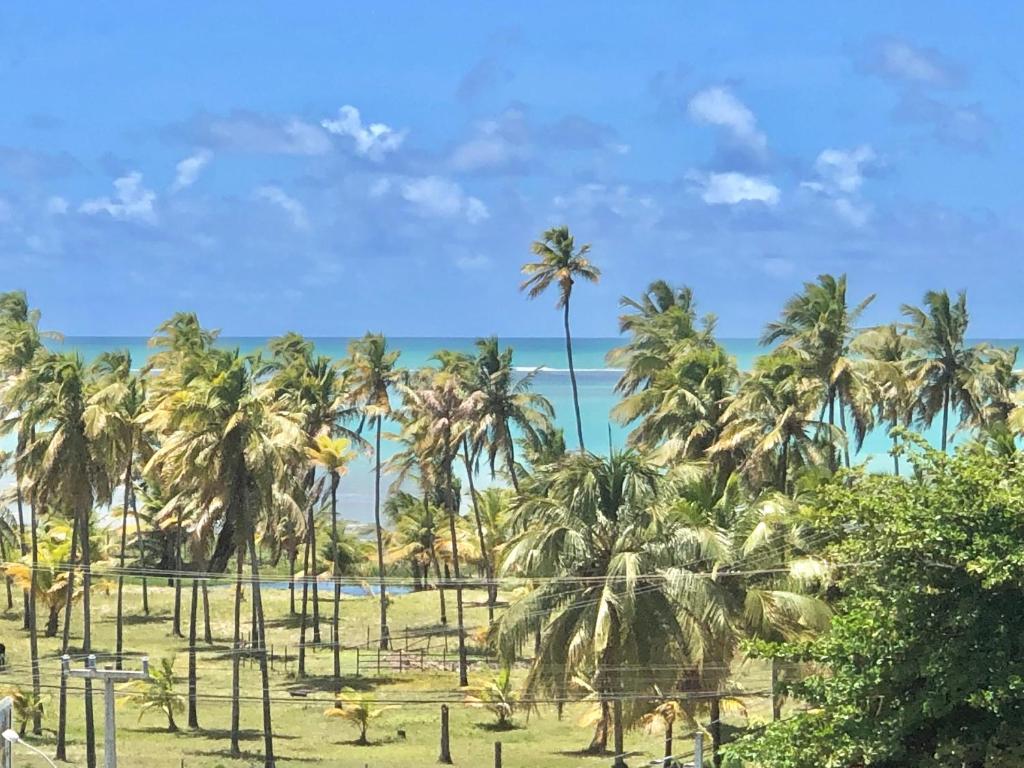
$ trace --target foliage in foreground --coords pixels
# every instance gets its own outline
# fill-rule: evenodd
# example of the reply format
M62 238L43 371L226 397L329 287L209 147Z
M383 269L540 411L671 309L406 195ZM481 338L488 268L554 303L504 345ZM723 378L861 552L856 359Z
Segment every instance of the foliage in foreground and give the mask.
M753 765L775 768L934 767L984 768L1021 764L1024 745L1024 555L1024 456L1018 453L1003 457L965 450L952 459L933 451L913 459L918 477L911 482L890 476L855 475L849 484L834 484L823 493L820 524L839 538L830 553L840 568L836 586L839 596L831 632L803 646L784 646L781 653L794 661L811 661L823 671L791 686L791 693L809 704L810 709L744 738L731 751Z

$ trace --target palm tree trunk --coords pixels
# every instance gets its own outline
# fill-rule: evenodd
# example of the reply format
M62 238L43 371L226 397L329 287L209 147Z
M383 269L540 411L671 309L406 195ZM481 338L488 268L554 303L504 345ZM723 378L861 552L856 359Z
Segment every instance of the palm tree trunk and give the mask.
M70 640L70 623L72 616L72 608L74 589L75 566L78 554L79 522L76 515L72 521L72 534L67 587L65 601L63 629L61 649L62 656L68 653ZM66 762L67 692L67 678L62 674L60 683L59 704L59 715L56 742L55 759Z
M188 657L188 728L199 729L197 706L197 632L199 589L199 579L193 579L191 594L189 634L188 642L189 646Z
M311 501L308 508L307 527L307 534L309 545L309 568L306 572L307 582L311 574L313 579L311 592L312 610L312 643L316 645L322 641L321 637L318 582L316 533L313 503ZM310 470L310 477L312 485L313 470Z
M36 596L38 564L38 543L37 506L34 502L30 510L31 538L31 559L32 569L30 580L29 629L30 645L30 659L32 667L32 686L35 700L39 701L41 690L41 676L37 629L37 600ZM37 708L33 712L33 721L32 732L36 735L42 735L41 718Z
M948 423L950 399L950 388L948 384L944 387L943 398L943 411L942 422L941 445L942 452L946 452L947 448L948 427Z
M310 541L307 534L304 538L305 545L304 550L303 569L302 596L300 622L300 640L298 652L298 665L297 678L305 678L306 670L305 665L309 602L309 581L308 577L309 571Z
M131 499L132 513L135 519L137 541L137 545L139 552L139 563L144 571L146 567L145 546L143 540L141 529L141 524L137 512L134 488L132 488L131 495ZM150 612L148 594L148 581L146 577L142 577L142 589L143 607L144 615L148 616Z
M238 542L236 549L236 571L234 605L232 655L231 708L230 757L241 757L240 740L240 680L241 658L241 608L243 585L243 570L245 554L245 542ZM236 531L237 535L241 536L241 531Z
M83 590L83 653L87 654L91 653L91 549L89 532L90 528L90 511L89 506L83 506L81 513L80 533L82 552ZM87 768L96 768L95 724L94 720L92 682L91 678L85 678L85 715Z
M423 503L425 510L425 516L430 533L429 548L430 559L433 565L438 586L439 601L440 623L443 627L447 625L446 602L442 576L440 565L435 546L435 538L432 514L426 489L424 489Z
M624 731L622 699L618 696L612 704L613 718L614 748L615 753L614 768L626 768L624 742Z
M203 604L204 624L204 640L208 645L213 643L208 590L207 580L203 579L201 586Z
M16 495L16 505L18 518L20 550L23 557L29 553L29 547L26 535L23 506L23 499L21 483L21 470L16 466L16 481L15 485ZM23 629L28 630L30 625L30 589L23 589ZM19 438L16 455L20 456L24 448L23 441Z
M778 490L783 493L786 493L788 462L789 440L787 437L783 442L779 460L779 469Z
M829 433L829 468L831 472L835 472L837 468L836 453L835 445L833 441L833 435L835 423L835 391L830 385L827 392L828 404L828 423L830 428Z
M894 435L891 437L893 449L894 474L898 477L900 473L900 469L898 452L898 442L896 436ZM896 424L894 422L891 429L895 429Z
M121 669L123 664L122 658L123 652L123 598L125 561L127 542L127 520L129 504L133 450L129 442L128 459L126 465L124 480L124 499L122 515L122 524L119 559L119 566L120 572L118 576L116 606L115 669Z
M12 581L10 576L6 576L5 579L7 599L7 606L8 610L13 609ZM4 562L8 562L6 544L2 536L0 536L0 557Z
M379 583L380 629L379 647L384 651L390 648L390 636L387 621L387 598L385 584L385 577L383 539L383 533L380 514L381 494L381 456L382 420L380 416L376 416L375 455L374 505Z
M671 768L671 759L673 755L673 739L674 721L671 719L667 719L664 741L664 753L663 768Z
M269 674L265 633L265 618L263 610L259 570L258 554L255 543L255 532L250 529L249 540L250 558L251 562L250 566L253 579L252 590L252 598L256 608L259 668L261 677L264 738L264 768L275 768L276 763L274 754Z
M840 396L839 401L840 427L843 433L846 444L843 450L844 465L848 470L851 466L851 459L849 443L849 438L846 425L846 408Z
M599 754L603 753L607 750L608 730L609 723L611 719L608 702L604 700L600 701L601 716L595 727L595 731L590 744L585 751L587 754Z
M454 457L448 455L446 462L447 494L453 566L456 583L456 601L460 687L468 687L468 668L464 619L463 591L458 550L456 522L457 510L457 503L455 499L452 466Z
M568 366L572 391L579 446L581 452L585 451L577 382L574 368L569 316L569 296L565 295L564 310L563 317Z
M722 761L722 756L720 750L722 743L721 711L719 698L715 697L710 700L710 717L709 730L711 735L712 745L712 757L714 768L720 768Z
M183 530L182 511L180 507L176 512L175 555L174 604L172 626L172 635L176 637L184 637L181 627L181 594L182 580L180 576L182 569L182 559L181 554L183 542Z
M518 476L515 464L515 452L514 443L509 435L506 454L507 460L507 466L511 482L516 493L520 493L520 488Z
M466 468L469 487L482 559L484 564L484 568L487 581L487 603L489 624L494 624L494 609L496 593L494 576L490 554L487 549L473 477L473 469L469 449L468 440L463 437L463 457Z
M292 541L292 547L289 553L289 613L293 616L297 614L295 596L295 568L297 556L297 549Z
M338 564L338 549L339 543L337 521L337 491L339 480L338 472L331 472L331 502L333 553L332 573L333 577L334 595L332 622L332 635L333 669L335 679L339 681L341 676L340 659L339 618L341 592L340 575Z

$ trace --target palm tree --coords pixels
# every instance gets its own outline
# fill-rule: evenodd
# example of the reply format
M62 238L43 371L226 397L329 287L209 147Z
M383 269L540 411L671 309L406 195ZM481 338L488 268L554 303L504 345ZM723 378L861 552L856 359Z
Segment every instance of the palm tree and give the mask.
M530 391L535 371L518 375L513 362L513 348L507 346L502 350L496 336L476 340L477 356L471 363L468 383L471 388L481 393L480 421L473 437L474 449L481 445L486 448L488 464L493 478L497 459L501 455L510 480L518 493L519 488L513 428L527 441L536 442L541 434L550 431L554 413L551 403L542 395Z
M480 393L467 393L459 376L449 371L424 370L410 385L403 385L401 389L407 418L406 431L413 436L419 455L433 456L438 463L438 477L448 515L453 567L456 584L456 601L460 667L460 686L468 686L468 670L466 652L462 586L458 546L457 523L459 503L456 493L453 464L478 415L481 400Z
M511 659L517 646L539 628L543 633L524 686L527 697L545 694L563 700L576 688L575 679L583 677L596 693L601 712L590 751L605 750L610 727L614 735L615 765L623 766L623 733L633 712L624 712L642 688L654 683L670 684L665 671L673 660L683 660L687 654L687 629L679 624L667 580L651 577L661 562L660 550L665 543L654 529L651 514L659 480L657 467L631 451L602 458L586 454L571 454L561 462L538 469L540 492L519 498L512 524L519 531L505 551L503 573L511 577L519 573L544 578L537 587L511 605L498 621L493 641L504 658Z
M824 392L823 409L827 409L827 424L833 432L836 426L836 408L838 404L841 429L846 432L846 411L853 399L853 363L849 354L850 346L855 334L855 325L865 309L876 298L873 293L852 308L847 303L847 277L822 274L816 283L805 283L803 291L788 300L778 321L769 323L760 341L766 345L782 340L781 347L793 350L800 357L804 374L820 382ZM830 469L835 470L837 465L834 443L829 442ZM848 446L844 453L846 466L850 467L850 454Z
M324 713L325 717L345 719L355 725L359 731L359 736L354 743L360 746L368 746L370 743L367 737L368 724L378 718L387 711L396 708L395 706L376 706L375 699L371 694L357 692L350 688L346 687L336 695L335 706L327 709Z
M13 687L4 691L5 696L10 697L12 701L13 719L18 723L17 727L19 735L24 737L29 723L42 719L45 713L45 698L41 697L30 691L20 687Z
M258 359L240 355L238 351L212 350L178 393L153 400L142 421L162 438L162 444L147 464L146 472L158 471L169 485L187 485L194 480L198 506L219 511L222 537L224 528L231 528L235 551L234 651L232 658L231 754L240 756L239 727L242 574L247 553L250 561L255 637L263 689L264 763L267 768L274 767L270 688L255 533L258 514L274 508L274 486L284 469L297 465L296 454L304 443L298 415L286 411L283 403L276 399L269 383L257 381Z
M821 383L801 375L802 360L792 351L781 349L758 359L752 372L744 377L737 392L729 397L721 417L722 429L719 438L708 450L711 456L726 454L734 457L753 486L757 488L772 485L784 492L789 488L793 468L819 463L823 449L829 449L842 440L842 434L817 417L821 400Z
M503 664L495 677L476 689L473 695L466 695L466 702L473 706L485 708L493 714L496 721L494 726L496 730L508 730L514 727L512 721L518 702L518 697L511 679L511 668L509 664Z
M139 721L149 711L160 711L167 719L167 731L171 733L179 731L173 715L185 709L184 697L175 690L174 658L162 658L157 666L151 667L148 679L135 681L130 684L131 692L127 700L140 708Z
M124 494L120 530L119 569L116 608L115 668L121 669L123 648L123 606L124 570L127 550L128 516L134 488L133 474L137 458L148 456L149 447L138 419L143 411L145 400L144 379L132 370L132 361L129 351L116 352L103 352L91 366L91 373L96 378L95 391L91 394L85 413L87 436L97 444L99 455L105 459L110 477L123 476L122 485Z
M35 549L37 511L58 506L68 510L78 526L82 548L83 592L83 653L91 652L91 548L88 534L91 514L95 500L108 501L110 497L110 481L106 465L97 452L97 446L88 438L85 414L89 387L88 374L82 359L75 353L44 355L35 365L39 396L25 409L23 417L31 423L45 426L35 431L25 451L32 476L32 536ZM96 759L91 680L85 679L87 762L89 768L94 768Z
M6 563L5 572L21 588L34 589L37 605L40 601L47 610L48 617L44 631L44 638L56 637L61 610L69 600L70 577L65 568L70 560L71 528L63 523L48 521L41 526L37 539L37 549L36 562L34 566L29 555L24 556L20 562Z
M325 434L317 437L314 445L306 449L306 453L311 463L327 472L330 478L331 518L331 540L335 555L332 559L332 576L334 583L334 600L332 622L332 640L334 675L337 680L341 678L340 661L339 614L341 589L338 554L339 548L337 500L337 491L340 478L347 470L347 464L356 456L349 448L351 444L347 438L331 438Z
M915 419L918 387L909 370L914 354L914 341L905 329L894 323L865 330L852 344L852 349L859 357L855 367L862 383L857 389L859 399L852 406L855 415L854 423L865 427L858 427L856 438L860 443L866 435L867 427L879 421L888 425L892 442L892 452L895 475L900 474L898 438L896 432L897 427L909 428Z
M910 320L910 332L915 342L917 355L909 364L910 373L918 384L918 413L923 424L930 426L935 416L941 413L942 420L940 448L946 452L948 442L950 410L954 408L959 409L962 420L967 421L977 417L984 405L976 398L977 388L975 380L990 348L983 344L967 346L966 339L969 318L965 290L959 293L956 301L952 302L947 291L927 291L923 299L923 307L904 305L901 311Z
M352 402L360 404L364 420L369 418L375 430L374 518L376 527L377 561L379 576L380 632L379 646L386 651L390 646L390 635L387 622L387 600L385 584L384 553L384 535L381 523L381 471L382 465L381 444L383 419L391 415L390 391L400 379L396 366L400 353L388 350L386 338L380 334L366 333L363 338L353 341L349 346L349 355L344 364L350 387L349 391Z
M519 289L526 291L531 299L543 293L554 284L558 285L559 296L556 306L562 309L567 356L580 451L585 451L577 383L574 366L569 317L569 307L573 286L578 279L595 283L600 279L600 270L590 262L587 256L591 245L586 244L577 249L568 227L564 226L544 230L540 240L534 242L531 247L532 252L539 257L539 261L524 264L521 271L528 276Z
M663 281L655 281L638 301L624 296L620 303L630 311L620 316L620 330L631 335L626 343L608 354L608 363L621 367L623 372L615 388L623 397L612 410L612 417L621 424L636 424L628 437L628 445L643 450L657 450L665 463L701 458L719 436L724 400L733 390L739 378L735 362L715 338L715 318L709 315L698 322L692 291L686 287L674 289Z

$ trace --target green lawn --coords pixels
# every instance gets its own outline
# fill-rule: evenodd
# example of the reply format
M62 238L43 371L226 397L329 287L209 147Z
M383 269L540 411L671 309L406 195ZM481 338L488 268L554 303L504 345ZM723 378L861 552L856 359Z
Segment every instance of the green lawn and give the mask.
M372 723L369 734L372 746L354 746L355 727L343 721L323 717L323 710L333 702L332 655L327 647L310 653L307 680L295 680L295 647L288 648L289 664L285 666L285 645L298 641L298 619L288 615L288 590L266 588L263 594L268 623L268 638L276 657L270 679L274 689L273 720L278 766L403 767L435 764L438 752L440 699L458 699L450 705L452 751L456 765L490 766L495 739L504 742L504 766L571 768L609 765L608 757L581 756L575 752L588 744L591 730L576 725L583 705L567 706L560 722L553 707L516 715L517 729L494 733L489 712L460 703L457 674L435 662L422 671L386 669L377 677L375 651L359 652L361 676L355 677L356 652L346 651L342 658L343 684L374 691L382 705L396 699L402 702ZM223 586L210 589L214 646L201 648L199 660L199 695L216 697L199 701L200 731L188 731L184 713L178 718L180 733L166 733L164 717L150 713L140 721L134 708L122 700L118 709L118 742L120 765L164 768L262 765L263 738L258 665L244 663L242 720L245 760L228 758L232 590ZM152 657L175 656L181 694L186 694L187 640L170 637L173 590L162 585L150 588L151 616L142 615L140 586L126 586L126 651ZM409 632L410 657L418 667L420 649L427 650L426 641L414 635L436 628L438 598L434 591L395 597L389 615L396 648L405 648L404 632ZM15 610L0 615L0 640L8 646L8 670L0 676L3 685L30 686L28 642L18 609L20 595L15 592ZM44 692L49 693L43 737L25 737L52 755L59 683L58 639L40 638ZM348 598L342 604L341 635L346 643L363 643L377 619L377 602L368 598ZM97 587L93 600L94 650L100 654L114 648L115 604L112 584L110 595ZM85 766L81 681L73 680L69 712L69 758L72 764ZM627 736L627 749L644 753L629 762L637 766L662 753L661 738L633 730ZM482 593L467 593L467 626L474 631L487 623ZM766 670L752 667L744 672L744 684L751 690L765 687ZM329 631L330 600L321 602L325 641ZM767 702L751 700L751 718L763 717ZM97 695L95 709L99 729L103 721L102 695ZM474 669L471 684L493 674L486 669ZM444 641L433 636L428 652L440 653ZM182 597L186 634L189 592L186 587ZM81 627L81 612L77 609L72 626L76 637ZM296 687L308 690L306 699L290 696ZM449 595L449 616L454 618L454 595ZM449 659L455 659L454 637L449 643ZM35 759L26 752L21 763Z

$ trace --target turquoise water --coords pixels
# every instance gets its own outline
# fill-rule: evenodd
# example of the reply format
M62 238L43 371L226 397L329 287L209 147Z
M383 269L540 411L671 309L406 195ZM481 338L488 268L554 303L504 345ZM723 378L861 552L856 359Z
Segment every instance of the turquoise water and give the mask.
M623 445L628 430L610 421L609 412L617 400L614 389L619 373L605 366L605 354L622 341L616 338L581 338L574 340L574 361L576 365L585 443L590 450L600 452ZM576 444L569 377L567 373L564 340L557 338L508 338L501 341L515 349L515 365L523 371L539 368L534 380L534 389L548 398L556 409L557 423L564 429L569 448ZM362 457L353 464L343 482L339 499L341 516L358 521L372 519L372 464L368 457ZM145 337L68 337L61 343L54 343L53 348L78 351L87 362L106 350L127 349L138 366L151 354ZM445 349L474 352L474 338L389 338L391 347L402 351L399 364L405 367L418 367L428 363L436 350ZM868 463L873 469L888 470L891 461L886 454L889 440L880 432L869 436L855 460ZM754 338L721 340L742 369L750 369L757 354L765 352ZM344 356L349 338L320 338L313 340L319 353L338 358ZM221 338L218 345L252 351L266 344L265 338ZM989 340L997 346L1014 346L1017 340ZM483 487L491 482L489 476L485 474L477 479ZM937 428L925 435L936 443ZM383 452L387 457L395 449L386 443Z

